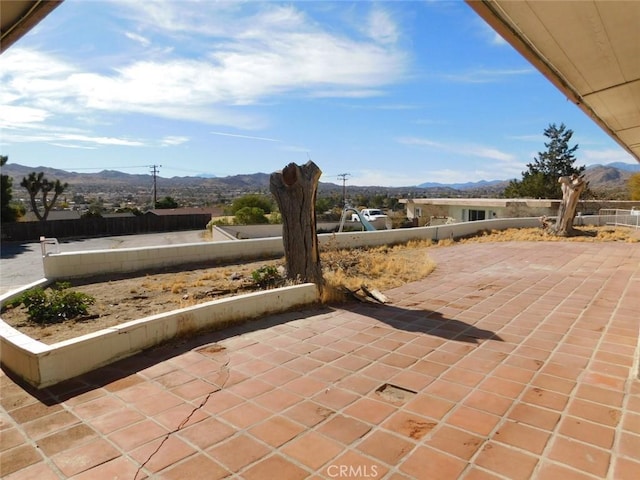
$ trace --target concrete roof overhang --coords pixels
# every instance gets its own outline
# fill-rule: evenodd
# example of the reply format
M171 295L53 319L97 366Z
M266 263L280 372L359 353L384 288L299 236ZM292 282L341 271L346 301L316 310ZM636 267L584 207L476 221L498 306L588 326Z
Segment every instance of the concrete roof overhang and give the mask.
M640 162L640 27L640 2L624 0L541 1L537 0L467 0L468 4L508 42L626 150ZM0 54L35 26L64 0L1 0L0 5Z
M625 149L640 162L640 2L625 0L542 1L538 0L467 0L468 5L558 88L566 97L580 108Z
M8 48L34 27L52 11L63 2L61 0L2 0L0 3L0 54Z

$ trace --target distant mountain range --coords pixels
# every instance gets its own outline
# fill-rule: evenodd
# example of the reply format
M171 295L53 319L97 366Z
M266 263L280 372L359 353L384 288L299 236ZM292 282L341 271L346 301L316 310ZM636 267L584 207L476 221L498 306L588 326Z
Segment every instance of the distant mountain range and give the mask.
M596 164L588 167L585 171L585 177L591 188L604 188L608 189L617 188L625 188L628 178L634 173L640 172L640 163L636 164L630 164L622 162L614 162L604 165ZM502 190L509 184L510 180L483 180L476 182L445 184L429 182L418 185L418 187L425 188L441 188L445 187L463 191L488 189L493 190Z
M112 170L105 170L95 173L80 173L46 167L30 167L12 163L8 163L2 167L2 174L11 176L15 189L24 177L34 171L44 173L47 178L60 180L79 190L106 188L110 190L117 189L149 188L153 177L149 174L130 174ZM236 191L259 190L268 192L270 173L256 173L221 177L205 174L197 176L175 177L169 178L157 177L158 188L175 190L184 188L193 189ZM455 196L463 191L465 196L476 195L499 195L508 184L510 180L482 180L477 182L457 183L447 184L427 182L414 186L400 187L368 186L348 186L350 192L378 192L385 191L391 194L407 194L403 192L423 193L427 196ZM640 172L640 164L632 164L616 162L604 165L593 165L587 168L585 174L591 188L609 190L626 188L626 182L633 173ZM341 191L342 185L320 182L319 192Z

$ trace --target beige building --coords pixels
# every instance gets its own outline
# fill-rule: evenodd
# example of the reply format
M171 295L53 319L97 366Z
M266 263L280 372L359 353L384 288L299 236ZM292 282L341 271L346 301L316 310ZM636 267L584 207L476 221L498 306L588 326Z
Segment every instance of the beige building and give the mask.
M412 198L399 200L406 205L406 216L418 226L433 225L500 218L508 218L550 216L556 216L561 200L537 199L489 198ZM624 209L629 210L633 207L640 208L640 201L620 201L587 200L579 202L577 211L579 215L595 215L602 209Z

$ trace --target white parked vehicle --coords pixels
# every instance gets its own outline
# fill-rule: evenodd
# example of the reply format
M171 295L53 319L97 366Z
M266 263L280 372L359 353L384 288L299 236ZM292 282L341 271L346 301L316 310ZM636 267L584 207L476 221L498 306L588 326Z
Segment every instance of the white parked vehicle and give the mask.
M379 209L362 209L359 214L353 213L351 220L354 222L360 222L360 215L366 220L370 222L380 219L385 219L389 217L385 214Z

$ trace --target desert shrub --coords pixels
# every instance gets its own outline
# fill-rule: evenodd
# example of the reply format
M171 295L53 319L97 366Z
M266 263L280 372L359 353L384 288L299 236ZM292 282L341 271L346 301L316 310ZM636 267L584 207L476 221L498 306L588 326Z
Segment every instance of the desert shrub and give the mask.
M283 282L283 278L279 271L278 271L277 267L269 265L261 267L255 270L251 274L252 278L255 283L262 288L275 287Z
M77 317L81 315L86 315L89 306L95 303L95 298L87 294L69 290L70 284L66 282L56 283L54 288L46 291L41 288L35 288L25 292L10 303L10 306L16 307L22 304L26 309L30 320L40 324L54 323Z
M269 221L265 215L265 211L263 209L256 207L245 207L235 212L235 217L236 223L241 225L262 224L269 223Z

